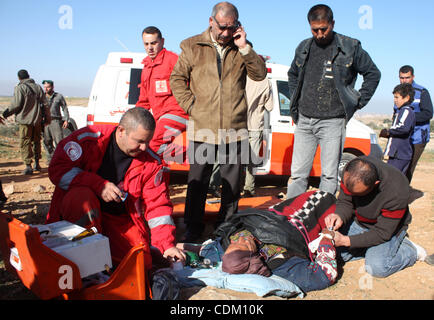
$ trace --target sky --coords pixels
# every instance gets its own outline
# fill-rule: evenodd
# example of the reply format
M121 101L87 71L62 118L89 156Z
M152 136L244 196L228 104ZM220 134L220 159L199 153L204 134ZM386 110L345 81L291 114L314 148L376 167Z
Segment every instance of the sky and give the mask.
M167 0L163 1L133 0L117 1L77 0L19 0L0 0L0 96L11 96L17 81L17 71L24 68L40 84L45 78L55 81L55 90L68 97L88 97L98 67L105 62L109 52L118 51L144 52L141 33L146 26L155 25L162 31L166 48L180 54L179 44L184 39L203 32L207 27L212 8L218 1L200 0ZM433 0L329 0L318 1L304 0L232 0L239 12L239 17L256 52L271 57L271 62L287 65L291 65L295 49L302 40L311 37L310 29L306 17L309 10L314 4L323 3L329 5L334 13L336 32L358 39L383 74L375 95L361 113L391 114L393 102L392 89L399 83L398 70L402 65L409 64L415 68L415 81L434 92L433 76L434 72L434 40L429 36L434 4ZM360 76L355 89L360 88L361 82Z

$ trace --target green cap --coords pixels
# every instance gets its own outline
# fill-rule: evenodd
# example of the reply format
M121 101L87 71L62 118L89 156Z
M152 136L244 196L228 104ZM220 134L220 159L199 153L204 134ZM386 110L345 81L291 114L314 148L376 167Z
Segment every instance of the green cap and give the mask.
M53 85L53 81L51 80L43 80L42 83L43 84L47 83L51 85Z

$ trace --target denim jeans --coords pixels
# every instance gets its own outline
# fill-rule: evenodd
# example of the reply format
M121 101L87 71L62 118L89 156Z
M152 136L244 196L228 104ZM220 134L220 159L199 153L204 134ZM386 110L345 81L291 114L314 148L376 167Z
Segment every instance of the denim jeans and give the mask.
M295 284L306 293L306 292L324 289L328 287L332 284L322 269L318 265L313 263L309 260L297 256L293 256L288 260L278 267L272 270L273 274L281 277L285 279L290 281Z
M405 229L398 234L394 235L390 240L381 244L367 248L350 249L346 247L338 247L337 252L345 262L358 259L365 258L365 270L374 277L386 277L407 267L414 265L417 259L417 253L416 249L406 237L405 239L406 231ZM350 236L363 233L369 230L369 229L362 227L353 220L353 221L344 226L339 230L342 234Z
M338 183L338 167L342 152L345 139L346 125L345 118L320 119L304 117L301 113L294 134L294 144L291 169L291 177L292 183L288 183L287 198L293 198L305 192L308 186L308 179L310 175L315 154L318 144L321 148L321 179L319 189L335 195Z

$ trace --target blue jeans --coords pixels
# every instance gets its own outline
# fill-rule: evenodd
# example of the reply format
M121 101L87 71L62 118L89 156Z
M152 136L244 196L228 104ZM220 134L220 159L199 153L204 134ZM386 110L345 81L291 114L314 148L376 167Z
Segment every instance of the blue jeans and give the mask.
M281 277L292 282L305 292L324 289L328 287L332 284L325 274L323 270L316 264L307 259L302 258L297 256L293 256L288 260L278 267L272 270L273 274Z
M345 118L320 119L304 117L301 113L294 134L294 144L291 168L291 177L292 183L288 184L287 194L287 198L293 198L305 192L308 186L308 180L311 171L314 158L318 145L321 147L321 180L319 188L320 190L335 194L338 184L338 167L342 152L345 139L346 125Z
M364 257L365 259L365 270L374 277L386 277L407 267L414 265L417 260L417 253L416 249L405 236L406 234L406 230L404 230L398 234L393 236L390 240L381 244L367 248L362 248L350 249L346 247L337 247L337 254L341 256L344 261L358 260ZM339 230L342 234L350 236L363 233L369 230L369 229L362 227L353 220L353 221L344 226Z

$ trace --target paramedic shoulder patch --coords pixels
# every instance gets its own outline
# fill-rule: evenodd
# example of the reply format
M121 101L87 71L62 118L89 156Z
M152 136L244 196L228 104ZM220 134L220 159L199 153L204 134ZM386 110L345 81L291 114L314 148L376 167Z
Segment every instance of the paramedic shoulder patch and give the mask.
M162 168L155 176L154 182L154 186L157 187L162 183L164 171Z
M77 142L71 141L67 143L66 143L64 147L64 150L68 156L71 160L71 161L75 161L81 157L82 153L82 149L80 145Z
M155 87L156 93L167 93L168 91L168 89L167 80L159 80L155 81Z

